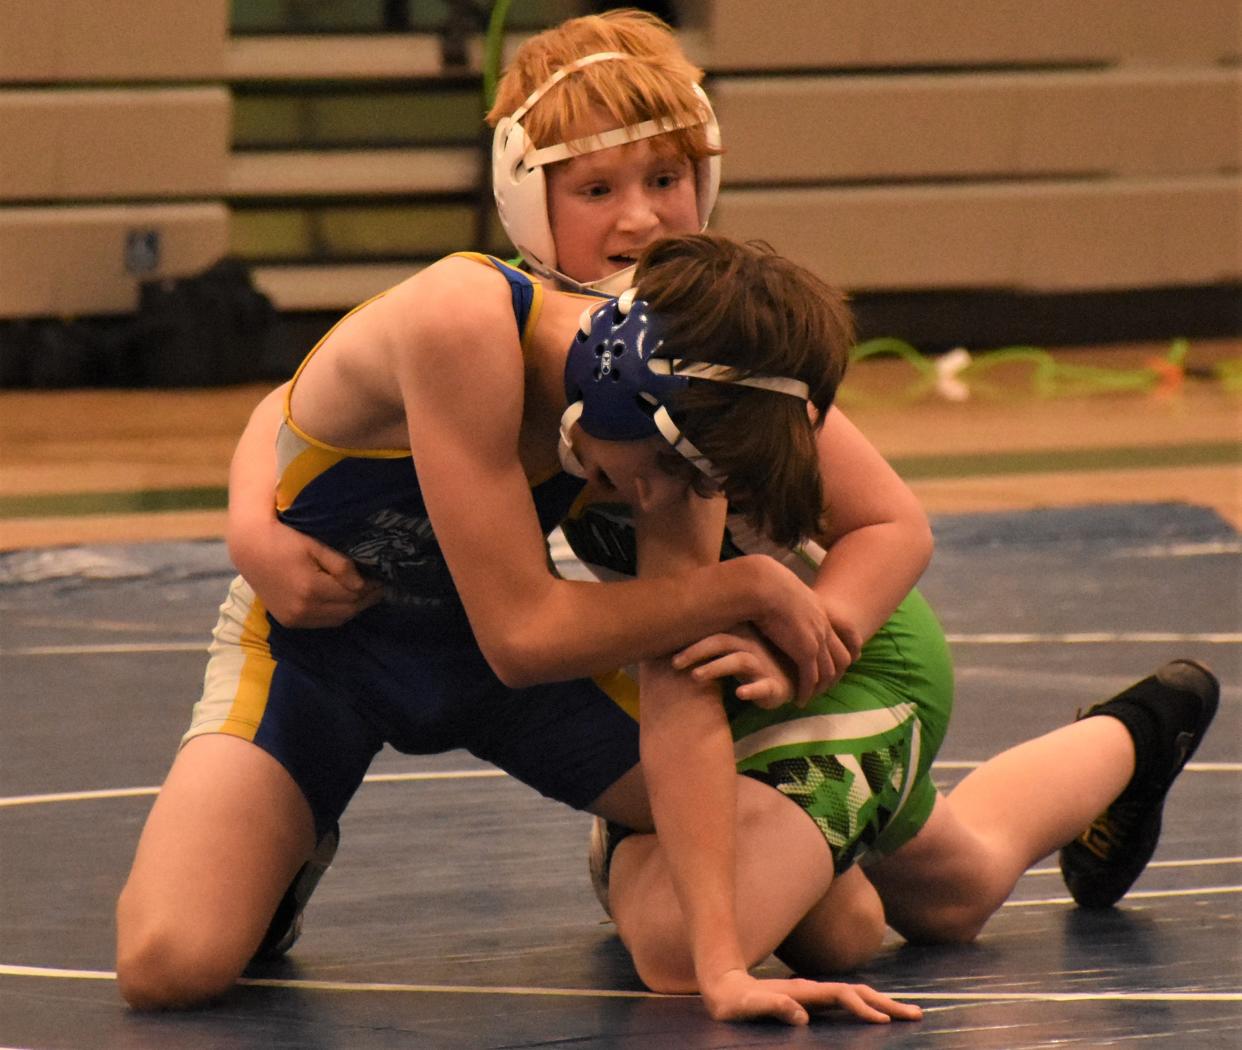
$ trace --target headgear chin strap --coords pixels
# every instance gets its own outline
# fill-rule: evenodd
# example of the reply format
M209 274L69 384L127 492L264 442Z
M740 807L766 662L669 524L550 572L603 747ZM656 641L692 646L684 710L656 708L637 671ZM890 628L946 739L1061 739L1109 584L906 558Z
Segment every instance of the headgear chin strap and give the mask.
M587 66L603 61L634 60L635 56L619 52L599 52L579 58L556 71L511 114L499 121L494 132L492 154L492 179L494 196L504 231L535 273L546 278L555 279L577 290L614 294L632 284L633 267L628 267L593 282L582 283L557 270L557 258L548 215L545 166L576 156L694 126L704 126L709 148L720 149L719 128L708 97L696 83L691 85L702 108L702 120L685 122L666 117L641 122L536 150L521 124L521 118L561 80ZM696 161L696 195L700 228L705 229L719 190L720 168L718 155L713 154Z
M591 436L605 440L637 440L659 435L705 475L722 485L726 479L677 427L666 407L666 400L687 387L693 378L753 387L808 400L810 391L806 382L786 377L747 375L732 366L655 356L664 343L660 319L647 302L636 298L637 289L632 288L594 310L585 309L566 360L565 383L568 406L561 419L559 453L565 471L582 477L584 472L571 447L570 432L575 421Z

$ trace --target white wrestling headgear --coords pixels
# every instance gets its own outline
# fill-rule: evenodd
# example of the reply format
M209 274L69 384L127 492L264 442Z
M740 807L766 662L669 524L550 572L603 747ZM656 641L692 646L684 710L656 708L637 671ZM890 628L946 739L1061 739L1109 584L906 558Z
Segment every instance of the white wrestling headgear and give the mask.
M507 235L533 271L544 277L556 279L580 291L594 291L614 294L632 284L633 266L584 285L557 270L556 250L549 222L544 165L700 124L704 125L709 148L720 149L720 135L716 118L705 92L696 84L692 86L703 108L703 120L689 123L666 118L646 121L540 149L534 147L519 121L557 83L583 67L603 61L632 59L636 57L619 52L601 52L582 57L557 70L512 113L498 122L493 136L492 163L493 192L500 218ZM696 161L696 189L700 229L705 229L718 193L720 177L719 155L713 154Z

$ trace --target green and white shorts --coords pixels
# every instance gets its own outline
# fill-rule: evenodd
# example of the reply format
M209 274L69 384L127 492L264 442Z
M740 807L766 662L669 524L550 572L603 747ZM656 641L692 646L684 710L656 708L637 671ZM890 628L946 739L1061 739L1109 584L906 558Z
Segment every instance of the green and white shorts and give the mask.
M871 640L839 683L800 709L791 704L769 711L727 695L725 702L732 729L738 771L773 787L804 809L828 841L838 875L855 863L888 855L915 836L931 814L936 792L929 770L947 731L952 707L953 683L951 660L941 626L920 592L913 591Z

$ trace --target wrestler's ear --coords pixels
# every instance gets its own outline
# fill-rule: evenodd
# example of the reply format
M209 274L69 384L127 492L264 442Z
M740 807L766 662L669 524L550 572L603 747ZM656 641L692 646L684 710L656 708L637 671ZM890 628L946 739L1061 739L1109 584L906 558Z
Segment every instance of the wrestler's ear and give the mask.
M634 484L637 497L638 509L645 514L651 511L657 506L659 496L663 494L659 486L653 484L647 475L643 473L635 475Z
M689 487L685 480L670 474L658 468L647 471L639 471L634 478L634 488L637 501L637 509L644 513L649 513L667 505L670 501L684 498Z

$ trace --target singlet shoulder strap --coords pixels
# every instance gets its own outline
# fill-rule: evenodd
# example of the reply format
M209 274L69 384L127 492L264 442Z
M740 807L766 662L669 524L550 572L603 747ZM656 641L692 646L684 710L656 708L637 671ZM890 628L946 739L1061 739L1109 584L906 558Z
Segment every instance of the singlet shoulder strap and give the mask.
M506 278L509 285L514 315L523 351L527 350L542 310L544 299L544 288L541 281L516 267L494 256L476 252L458 252L451 257L467 259L493 268Z

